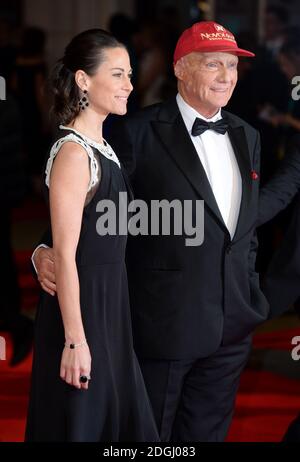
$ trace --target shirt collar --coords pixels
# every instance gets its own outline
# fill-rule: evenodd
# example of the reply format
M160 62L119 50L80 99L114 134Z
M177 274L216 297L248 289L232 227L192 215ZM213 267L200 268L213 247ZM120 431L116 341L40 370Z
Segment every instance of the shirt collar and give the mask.
M199 113L185 101L179 93L178 93L176 97L177 105L178 103L179 110L182 116L186 126L189 133L191 133L192 127L195 121L196 117L200 118L208 122L215 122L218 120L222 119L221 111L221 107L219 110L212 118L207 118L203 116L203 115Z

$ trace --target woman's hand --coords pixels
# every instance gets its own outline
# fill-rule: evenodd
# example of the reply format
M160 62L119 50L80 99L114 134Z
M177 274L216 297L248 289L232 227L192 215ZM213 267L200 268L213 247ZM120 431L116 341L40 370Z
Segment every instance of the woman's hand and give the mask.
M60 371L60 377L70 385L74 386L78 389L88 389L89 381L85 383L80 383L80 376L85 376L90 377L91 371L91 357L88 345L84 343L84 345L76 347L72 349L66 346L63 351L62 355Z

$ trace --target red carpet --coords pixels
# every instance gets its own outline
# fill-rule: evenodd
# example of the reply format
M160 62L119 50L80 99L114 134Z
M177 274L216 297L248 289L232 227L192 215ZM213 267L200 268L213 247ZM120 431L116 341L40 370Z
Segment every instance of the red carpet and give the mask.
M48 209L46 205L44 200L40 199L33 200L30 196L22 205L18 208L13 209L12 218L14 222L28 221L33 220L48 220L49 212L48 214Z
M292 380L283 376L262 370L258 371L246 369L242 376L240 387L237 399L235 415L232 423L228 437L228 441L259 442L277 442L281 440L291 422L300 413L300 380ZM299 336L299 329L288 329L280 331L255 334L253 343L254 349L281 350L292 351L291 339L295 336Z
M297 416L300 411L300 382L288 379L270 372L246 370L242 376L240 388L237 399L235 414L228 437L228 441L257 442L280 442L282 438L292 420Z
M8 366L12 351L11 341L9 335L5 333L0 333L6 340L6 361L0 361L0 441L11 442L16 442L23 441L24 437L25 421L27 410L29 387L32 356L28 357L23 363L16 367L12 368ZM16 255L21 293L22 310L33 315L33 311L37 305L38 295L38 287L37 283L33 277L31 271L30 261L31 251L18 251Z
M5 334L0 334L7 339L7 361L0 361L0 374L1 378L0 383L0 441L13 442L23 441L25 425L25 418L27 409L31 363L31 356L18 366L14 368L10 368L8 365L11 355L11 344L9 336Z
M236 411L228 437L228 441L255 442L273 442L280 441L290 423L296 416L300 410L300 381L293 380L265 371L246 370L242 376L241 384L237 400ZM8 367L8 361L0 361L0 368L1 372L0 391L0 441L23 441L30 377L31 357L23 363L14 369ZM264 340L266 346L268 340L273 344L278 334L282 342L287 341L291 338L291 331L287 330L282 332L273 334L259 334L259 341ZM9 337L5 336L7 340L8 354L7 359L9 360L11 352L11 345Z
M296 336L300 335L299 327L294 329L291 329L274 332L270 332L261 334L261 333L255 335L253 344L255 348L264 349L287 350L291 351L293 347L291 344L291 339Z

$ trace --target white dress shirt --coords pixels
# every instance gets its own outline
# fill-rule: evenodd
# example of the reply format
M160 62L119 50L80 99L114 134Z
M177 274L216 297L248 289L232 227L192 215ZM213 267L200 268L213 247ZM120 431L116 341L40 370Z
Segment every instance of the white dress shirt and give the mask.
M177 103L184 122L206 174L222 217L232 239L236 229L240 208L242 192L242 182L240 172L231 142L228 133L223 135L211 130L206 130L202 135L196 136L191 136L192 127L196 118L197 117L209 122L215 122L222 119L221 108L216 115L209 119L200 114L193 108L186 103L180 94L177 94Z

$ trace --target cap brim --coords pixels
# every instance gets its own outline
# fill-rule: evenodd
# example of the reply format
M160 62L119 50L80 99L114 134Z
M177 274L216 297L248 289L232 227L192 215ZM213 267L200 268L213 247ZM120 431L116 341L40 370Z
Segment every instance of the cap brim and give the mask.
M196 51L205 53L210 52L224 52L233 54L239 56L251 57L255 57L255 54L249 51L239 48L216 46L217 47L204 47L198 50L193 50Z

